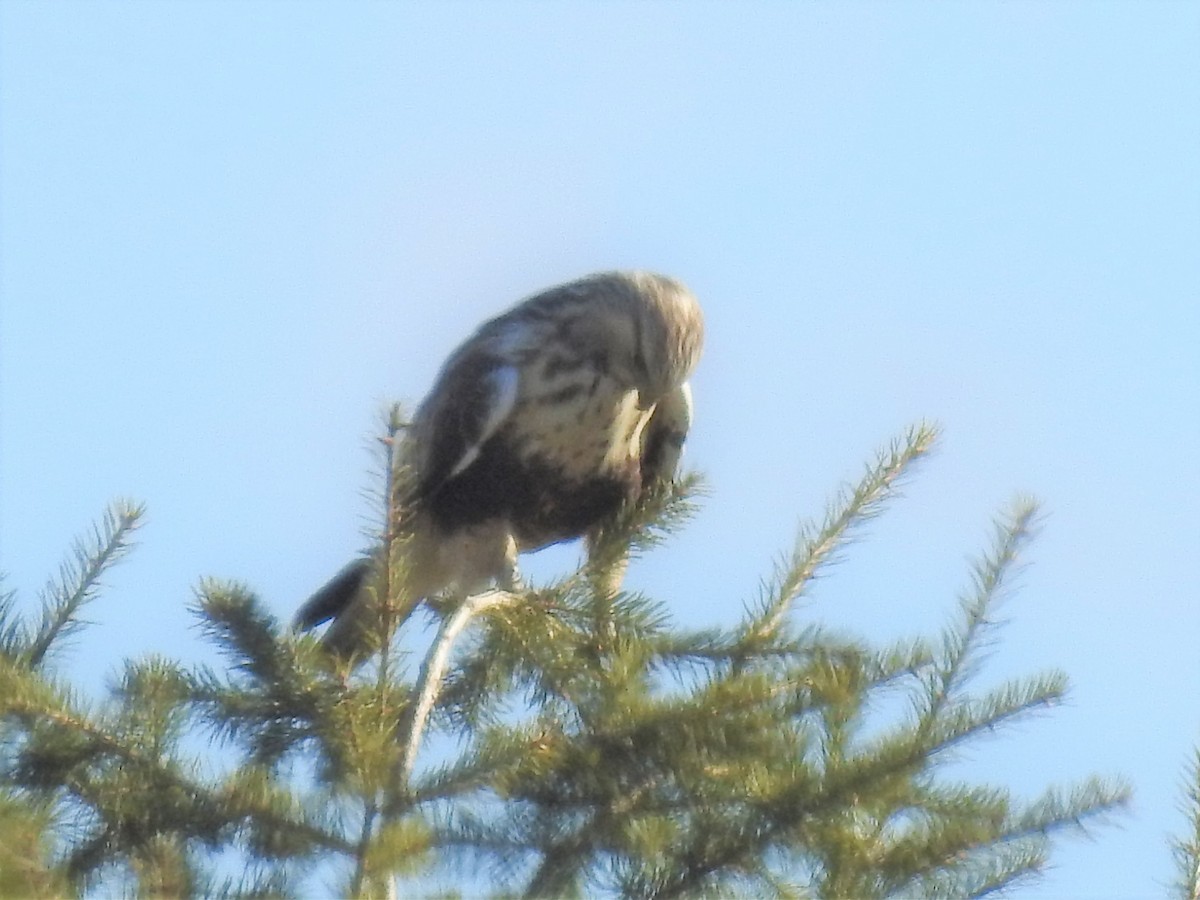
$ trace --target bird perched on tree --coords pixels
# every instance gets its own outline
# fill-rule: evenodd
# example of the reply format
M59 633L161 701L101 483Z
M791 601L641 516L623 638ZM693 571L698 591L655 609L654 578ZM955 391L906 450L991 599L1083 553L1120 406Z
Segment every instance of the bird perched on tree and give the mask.
M517 554L594 533L628 501L634 500L657 479L672 477L692 418L691 395L687 381L700 356L704 324L698 302L683 285L662 275L637 271L598 273L539 293L486 323L452 353L395 449L412 476L412 487L401 503L409 511L406 543L407 593L400 619L424 597L447 591L469 594L493 582L506 589L515 586ZM296 614L297 627L308 629L335 618L323 640L333 651L346 654L362 647L365 581L373 566L366 558L350 564L308 600Z

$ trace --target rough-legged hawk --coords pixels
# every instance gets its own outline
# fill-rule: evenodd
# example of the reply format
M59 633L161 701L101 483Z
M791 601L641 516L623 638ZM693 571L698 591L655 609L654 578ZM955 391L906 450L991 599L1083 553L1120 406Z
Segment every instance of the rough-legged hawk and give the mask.
M409 510L408 583L410 597L405 612L424 597L448 590L468 594L493 581L505 588L514 585L517 554L590 534L655 479L672 477L692 418L688 380L701 352L704 325L697 301L681 283L649 272L611 272L594 275L543 291L483 325L449 357L396 449L416 480L405 504ZM324 640L335 651L346 654L360 647L362 595L370 560L352 562L304 604L295 617L298 627L310 628L335 618Z

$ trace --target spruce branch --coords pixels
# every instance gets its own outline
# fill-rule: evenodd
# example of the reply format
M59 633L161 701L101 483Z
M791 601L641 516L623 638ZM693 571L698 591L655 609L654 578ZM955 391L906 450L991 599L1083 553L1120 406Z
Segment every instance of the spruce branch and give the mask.
M491 787L497 783L498 773L512 770L545 743L547 737L545 729L534 723L521 726L495 726L479 730L471 750L459 758L431 765L409 789L413 804L428 804L441 800L447 800Z
M778 565L772 578L762 589L757 611L742 625L741 639L747 654L770 642L778 632L788 611L821 569L836 560L838 550L850 539L857 528L881 513L888 500L895 496L900 482L916 461L930 453L940 435L936 425L921 422L879 454L856 485L844 488L830 504L821 524L806 523L801 528L790 557Z
M411 490L412 474L404 465L396 447L397 436L404 426L399 405L392 405L386 416L386 436L379 440L387 452L383 456L384 483L383 510L384 522L381 536L381 559L377 566L377 578L369 579L366 600L374 627L365 628L364 645L378 653L374 668L375 684L375 719L390 739L394 739L393 721L399 716L400 706L392 710L393 682L393 637L399 625L411 615L421 598L409 587L407 551L411 537L406 526L407 514L406 499ZM379 850L381 837L404 824L386 816L383 786L376 785L363 799L363 807L349 892L356 897L378 889L382 871L386 895L391 897L395 890L392 872L395 856L389 858ZM379 756L365 751L363 746L354 746L351 751L357 757Z
M82 879L117 858L124 858L150 880L166 875L166 869L155 867L154 858L166 865L165 848L175 837L213 842L224 820L206 786L187 776L185 763L167 751L172 741L156 744L155 737L172 728L170 716L160 717L145 703L154 675L144 672L128 681L124 690L128 699L116 714L97 719L78 709L69 696L45 682L36 672L13 660L0 660L0 687L13 691L8 711L26 725L26 736L4 774L11 785L52 798L63 795L83 810L90 823L67 857L66 870L72 880Z
M936 817L929 821L931 832L924 835L919 829L894 844L892 850L918 850L912 859L904 859L899 869L908 873L892 884L892 894L981 897L1010 887L1040 872L1047 865L1051 837L1064 830L1076 830L1084 833L1128 805L1131 790L1123 783L1092 778L1066 791L1054 788L1017 809L1006 791L963 792L960 801L948 809L943 803L926 804L925 809Z
M200 873L197 878L195 895L216 900L273 900L294 895L295 891L290 885L288 874L278 870L262 870L252 865L239 876L218 877L207 873Z
M934 868L893 892L896 897L913 896L926 897L932 900L960 900L964 898L982 898L1001 894L1040 875L1047 866L1047 842L1043 839L1029 839L989 848L986 852L965 851L952 865Z
M935 720L921 717L911 738L914 743L914 752L934 760L969 739L987 733L993 733L999 728L1026 716L1048 709L1060 703L1066 691L1067 677L1059 672L1049 672L1036 677L1009 681L978 698L966 699L942 710Z
M203 633L220 647L232 664L232 675L219 677L205 667L197 667L187 676L191 705L215 734L227 740L248 740L254 761L266 765L277 764L312 740L329 735L334 742L345 733L332 721L333 711L346 694L346 685L333 676L330 658L310 638L284 639L277 620L263 609L258 598L242 586L209 580L199 585L193 607Z
M708 494L708 487L702 474L693 471L683 473L673 480L659 481L640 495L637 503L626 503L616 516L596 531L588 540L589 558L578 574L587 580L629 559L639 557L663 544L669 536L677 531L693 518L698 510L698 499Z
M409 427L410 419L401 403L390 403L381 410L378 417L379 430L370 436L366 448L371 459L370 477L359 493L372 511L363 523L362 534L371 546L377 546L388 527L388 519L394 519L395 502L402 484L396 477L401 458L397 451L399 441L403 440L403 432Z
M53 812L49 804L33 801L14 792L0 789L0 896L50 898L68 896L70 883L53 855L55 823Z
M11 657L17 656L23 653L28 642L25 625L17 610L17 592L3 588L5 574L0 571L0 654Z
M309 856L317 852L330 851L347 856L354 854L355 846L322 819L329 818L307 810L302 800L289 785L282 784L272 771L255 763L249 763L230 773L218 787L216 793L232 821L239 823L247 838L252 855L265 860L285 860Z
M1133 794L1131 788L1124 781L1091 777L1067 790L1057 787L1049 788L1039 797L1030 803L1007 824L1002 836L1005 841L1017 840L1034 835L1046 835L1068 828L1085 833L1096 821L1126 808Z
M997 624L993 614L1015 574L1020 553L1033 540L1039 505L1032 498L1017 497L1007 515L994 524L995 533L991 550L972 564L970 592L960 596L958 624L943 633L941 661L929 682L929 694L923 720L930 728L946 705L952 701L959 689L978 669Z
M1187 818L1187 830L1184 835L1173 840L1172 847L1176 868L1176 877L1173 887L1177 900L1200 900L1200 748L1197 748L1188 767L1181 810Z
M409 565L410 551L414 538L411 526L411 500L416 484L416 474L399 448L401 433L408 424L402 409L397 403L388 409L385 422L386 435L378 440L381 450L379 462L384 471L383 520L382 529L373 536L382 546L382 557L370 600L377 615L372 644L381 651L376 683L381 685L389 681L389 667L392 661L392 639L397 629L408 621L422 599L411 583Z
M693 476L651 492L593 537L590 562L556 583L516 593L499 590L430 604L440 627L424 647L414 683L394 636L416 607L406 586L404 471L393 451L405 425L393 408L384 440L383 523L372 532L371 602L360 622L373 636L371 657L340 661L312 637L287 635L250 589L209 580L196 591L202 631L231 662L227 672L151 659L127 664L116 690L88 709L19 652L0 656L0 893L4 886L5 798L34 800L45 814L19 819L56 843L48 871L33 864L20 876L33 885L61 870L68 887L107 891L122 876L139 890L233 896L297 894L318 865L337 862L349 894L395 896L397 874L464 859L495 879L494 895L594 892L640 897L728 894L799 897L987 896L1041 873L1059 835L1089 831L1128 802L1124 784L1093 779L1022 802L1001 786L947 781L944 763L963 746L1059 703L1067 681L1055 670L979 691L973 684L996 632L995 611L1033 529L1034 504L1022 500L998 526L994 545L975 565L953 622L935 642L912 638L881 645L832 633L817 623L786 624L789 611L935 442L936 429L919 425L882 453L801 537L739 629L681 628L665 605L637 593L606 589L605 578L632 553L652 548L688 518L699 482ZM1196 874L1200 843L1200 770L1189 794L1194 835L1176 847L1185 878ZM193 737L209 733L225 740L222 775L183 752ZM225 878L213 862L231 852L247 864L243 878ZM0 640L25 640L0 596ZM439 729L456 739L455 748L434 755L430 735ZM1197 900L1194 877L1180 894Z
M130 550L132 536L144 517L143 505L122 500L113 503L106 511L99 524L93 526L89 534L75 539L70 555L60 566L58 576L47 583L39 595L42 605L41 621L36 631L21 649L28 665L34 668L40 666L55 642L69 635L81 624L78 619L79 610L96 596L103 574ZM14 635L10 632L4 643L9 646Z
M221 648L235 668L257 681L276 684L288 680L294 673L291 661L279 638L280 628L278 621L263 609L258 597L243 585L204 579L197 588L193 610L198 617L203 633Z

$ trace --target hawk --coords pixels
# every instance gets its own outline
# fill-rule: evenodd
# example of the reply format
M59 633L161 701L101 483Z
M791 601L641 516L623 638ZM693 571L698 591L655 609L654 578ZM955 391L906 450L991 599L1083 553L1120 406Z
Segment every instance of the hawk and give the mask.
M693 416L689 379L701 352L704 328L698 301L681 283L660 274L634 271L599 273L539 292L483 325L451 354L395 449L412 475L412 488L402 500L411 537L406 546L408 578L404 615L423 598L449 590L467 595L493 582L504 589L517 585L517 555L591 534L656 480L673 476ZM297 611L296 626L307 630L334 618L323 641L342 656L362 647L365 582L373 566L368 558L350 563Z

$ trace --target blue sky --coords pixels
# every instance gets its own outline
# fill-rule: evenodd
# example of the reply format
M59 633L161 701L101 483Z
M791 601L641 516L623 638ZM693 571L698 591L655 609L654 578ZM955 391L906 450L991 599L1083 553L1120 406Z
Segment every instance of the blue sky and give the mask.
M1200 603L1194 570L1200 530L1200 6L1189 3L764 4L650 3L2 3L0 22L0 565L30 600L74 536L117 495L147 501L149 522L71 656L73 673L99 687L124 656L153 652L207 658L185 608L201 575L245 580L283 617L360 546L370 457L364 448L384 402L420 399L445 354L481 320L536 289L600 268L654 267L687 281L705 305L710 341L695 381L697 421L687 460L707 474L713 492L691 528L631 571L631 585L655 593L691 625L731 623L797 529L882 444L921 417L944 424L943 447L797 614L881 639L932 632L951 616L969 557L987 543L990 519L1018 491L1039 496L1048 514L982 686L999 677L1061 666L1075 684L1067 706L981 747L979 768L1025 794L1093 772L1128 775L1138 789L1132 814L1093 841L1064 844L1047 881L1020 896L1158 896L1172 873L1166 838L1183 824L1176 808L1183 765L1200 734ZM572 561L570 548L525 565L535 575Z

